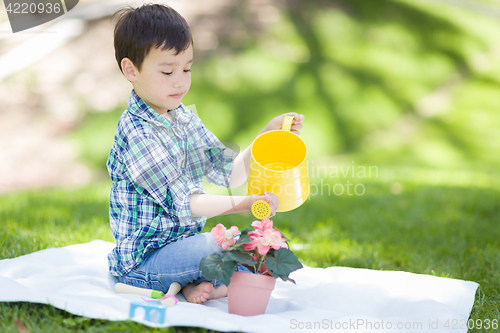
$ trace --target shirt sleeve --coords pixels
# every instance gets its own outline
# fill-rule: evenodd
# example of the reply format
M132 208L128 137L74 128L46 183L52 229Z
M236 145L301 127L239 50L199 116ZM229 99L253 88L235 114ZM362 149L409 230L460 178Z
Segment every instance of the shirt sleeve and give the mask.
M205 151L205 157L207 158L207 162L204 174L209 182L219 186L229 187L229 184L234 163L234 160L238 154L234 151L227 147L210 131L203 126L202 128L203 136L207 141L208 146Z
M190 207L190 195L194 193L206 193L198 186L184 173L178 169L175 158L159 143L152 139L140 137L134 137L129 140L128 144L127 151L124 155L123 164L125 165L126 173L130 180L141 195L154 202L178 218L181 226L187 226L197 222L192 219Z

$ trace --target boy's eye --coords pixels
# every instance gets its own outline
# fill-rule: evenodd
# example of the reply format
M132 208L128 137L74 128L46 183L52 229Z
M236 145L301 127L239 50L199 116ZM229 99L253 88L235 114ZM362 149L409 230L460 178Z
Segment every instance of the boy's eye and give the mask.
M167 76L172 74L172 72L161 72L165 75L167 75Z
M184 72L191 72L191 69L186 69L188 70L184 70Z

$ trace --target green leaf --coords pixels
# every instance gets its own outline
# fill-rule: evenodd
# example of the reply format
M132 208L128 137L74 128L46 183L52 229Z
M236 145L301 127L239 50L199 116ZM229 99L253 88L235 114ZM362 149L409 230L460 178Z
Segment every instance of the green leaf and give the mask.
M242 245L251 242L251 239L249 235L247 234L252 230L248 228L245 228L241 233L239 238L236 244L240 244Z
M278 278L278 277L282 279L282 280L286 282L286 281L290 281L295 284L296 284L295 280L292 279L285 275L278 275L274 273L269 271L270 275L274 277L274 278Z
M296 284L295 280L292 279L287 276L280 276L282 275L278 276L284 281L287 282L285 281L289 281L295 284Z
M233 252L228 252L225 256L223 260L226 261L235 261L241 264L246 265L253 266L257 264L257 261L248 254L237 251L231 251Z
M295 282L287 277L292 272L303 267L297 258L291 250L284 248L282 248L274 252L274 257L268 257L265 263L268 271L274 277L280 277L283 281L289 280Z
M236 267L237 263L234 261L226 261L217 253L204 257L201 261L199 267L203 274L206 279L211 280L215 279L221 282L227 286L229 285L231 277Z

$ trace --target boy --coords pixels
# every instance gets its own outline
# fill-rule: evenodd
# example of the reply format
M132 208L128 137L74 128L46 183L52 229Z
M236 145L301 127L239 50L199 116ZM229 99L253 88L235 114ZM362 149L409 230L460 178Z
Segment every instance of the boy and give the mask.
M198 117L181 103L191 84L191 66L193 62L193 43L190 30L185 20L169 6L150 3L138 8L125 8L114 14L118 17L114 32L115 56L122 73L132 83L133 88L127 109L120 118L107 164L108 171L113 182L110 195L110 224L117 245L108 256L110 270L121 282L140 287L166 291L172 282L181 283L183 296L190 302L200 303L227 295L227 287L218 281L207 281L199 270L200 258L222 250L210 233L201 233L207 217L248 211L255 200L266 200L271 206L273 216L278 208L279 200L272 192L261 196L219 196L206 194L202 188L203 176L218 186L237 187L247 180L250 157L250 147L238 155L226 147L206 128ZM285 114L273 119L260 133L279 128ZM304 117L290 112L296 119L292 129L297 135Z

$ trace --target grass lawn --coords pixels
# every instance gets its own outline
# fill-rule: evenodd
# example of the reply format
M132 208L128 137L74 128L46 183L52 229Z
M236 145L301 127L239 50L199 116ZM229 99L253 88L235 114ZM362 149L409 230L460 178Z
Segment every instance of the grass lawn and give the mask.
M364 195L348 195L345 187L343 195L335 195L333 185L346 183L347 179L323 179L322 187L311 187L313 194L305 204L295 211L279 214L273 218L274 224L292 239L292 248L304 264L315 267L341 266L358 267L380 270L398 270L473 281L480 284L470 319L500 319L500 244L500 230L498 214L500 210L500 186L498 174L475 171L462 172L425 169L381 169L376 178L350 179L351 184L363 183ZM3 227L0 231L0 259L11 258L47 248L64 246L99 239L113 241L107 219L108 182L79 189L59 189L30 191L0 196L0 217ZM131 322L114 322L82 318L46 305L22 303L0 303L0 332L23 332L22 324L31 332L174 332L207 331L199 328L184 328L154 329ZM208 219L205 231L217 224L248 226L253 219L248 213ZM340 194L340 186L336 186L336 193Z

